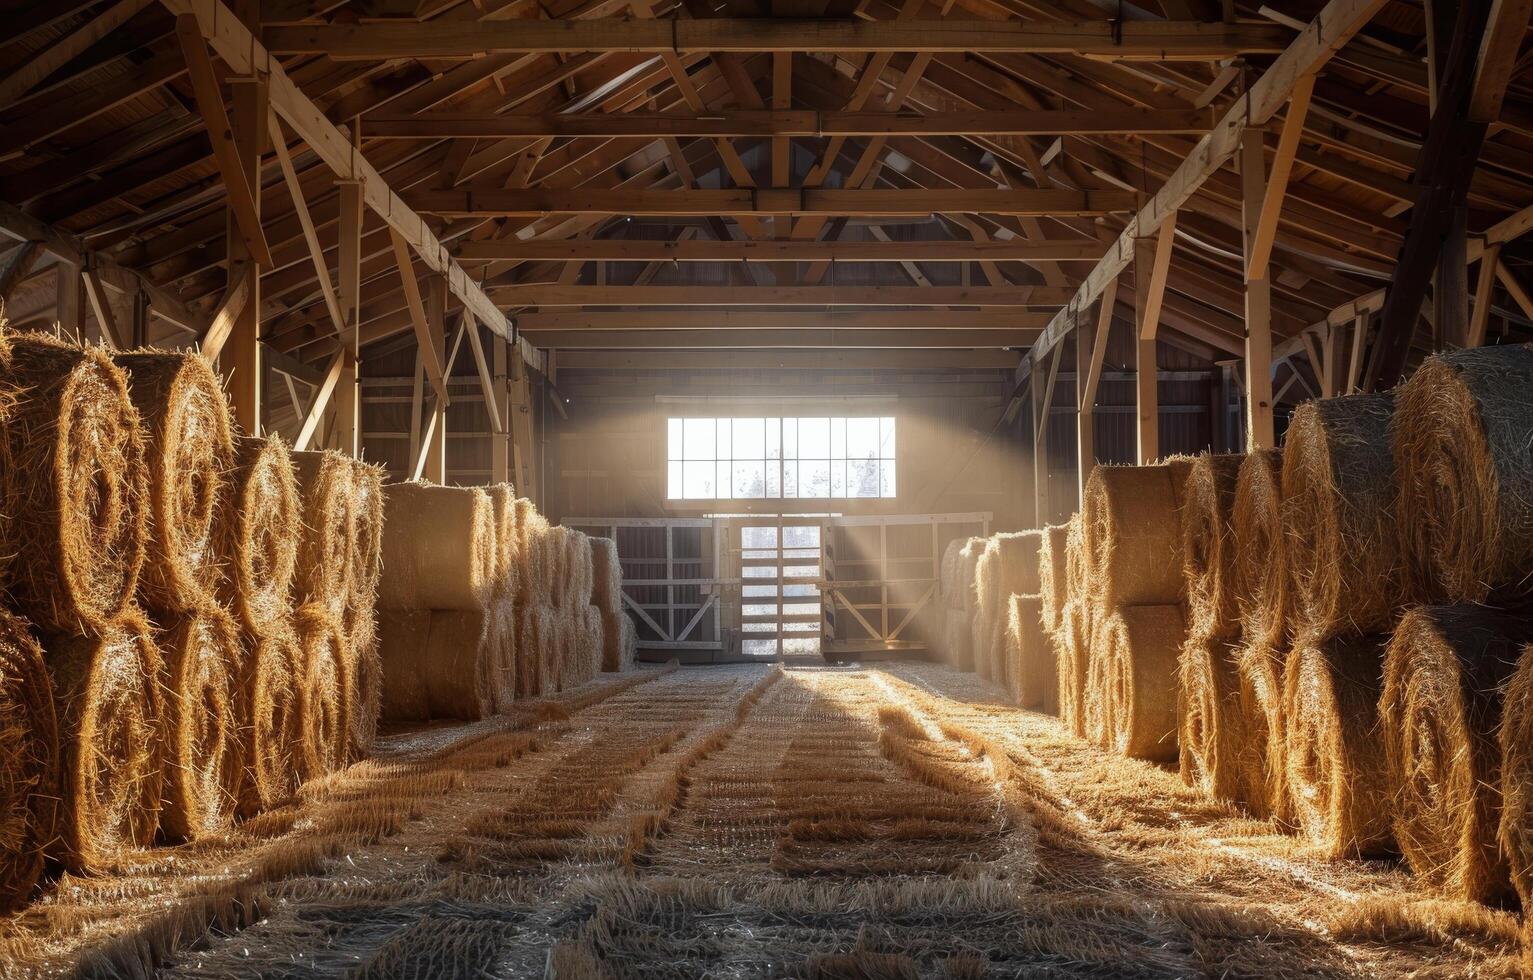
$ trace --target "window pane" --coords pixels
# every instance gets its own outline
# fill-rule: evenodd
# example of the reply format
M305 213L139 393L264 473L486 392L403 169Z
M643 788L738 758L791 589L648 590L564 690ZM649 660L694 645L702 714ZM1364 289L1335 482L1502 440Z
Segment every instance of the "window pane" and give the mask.
M875 498L880 496L879 469L879 460L875 459L854 459L848 461L849 479L848 496L856 498Z
M710 461L689 461L684 463L684 497L688 499L710 499L715 497L715 481L714 464Z
M748 461L740 460L733 463L733 497L738 498L763 498L766 494L764 463L757 461Z
M828 459L830 455L830 420L826 418L800 418L798 422L798 455L800 459Z
M830 420L831 428L831 442L830 459L844 459L846 455L846 419L842 417L837 417Z
M722 499L730 497L732 483L730 462L726 460L718 460L716 464L715 474L716 472L715 492L717 497Z
M711 460L715 458L715 424L713 419L685 419L684 424L684 460Z
M782 593L784 597L803 597L818 598L818 587L813 585L787 585L782 588Z
M784 654L797 656L817 655L820 651L820 640L818 636L811 639L786 639L782 641Z
M783 482L782 497L790 499L800 497L798 482L798 463L790 459L783 462Z
M734 443L734 458L744 460L764 459L766 455L765 419L733 419Z
M681 499L684 495L683 490L682 473L683 463L679 462L668 462L667 495L668 499Z
M781 457L781 436L782 420L777 418L765 419L766 443L766 455L768 459L776 459Z
M747 639L742 641L742 653L747 656L775 656L777 651L777 640L757 640Z
M886 498L896 498L895 467L895 462L891 460L880 463L880 475L881 481L880 496Z
M816 525L790 525L783 528L784 546L788 548L818 548L820 543L820 527Z
M830 496L831 484L830 462L824 458L800 461L800 498L825 498Z
M742 578L775 578L777 573L775 568L771 568L759 566L748 566L741 569L742 574Z
M777 527L745 527L740 530L742 547L755 549L768 548L775 549L777 545Z
M847 458L853 460L877 458L879 454L879 418L851 418L846 420L847 434Z
M896 436L895 419L891 417L881 417L880 422L880 457L887 459L893 459L896 455Z
M783 453L784 459L797 459L799 455L798 444L799 420L795 418L786 418L782 420Z
M781 460L771 459L766 464L766 497L771 498L779 498L783 497L781 479Z
M818 579L820 570L818 565L807 565L803 566L784 566L782 570L783 577L786 579L794 578L807 579Z
M731 439L731 427L729 419L718 419L717 424L717 454L715 458L721 460L727 460L733 458Z
M683 448L683 421L678 418L670 418L667 423L667 460L679 460L683 458L682 452Z
M774 585L741 585L742 598L769 598L773 599L777 598L778 588ZM795 586L789 588L807 588L804 586Z
M831 487L830 496L835 497L843 497L847 495L846 480L846 467L844 458L838 456L829 461L831 480Z

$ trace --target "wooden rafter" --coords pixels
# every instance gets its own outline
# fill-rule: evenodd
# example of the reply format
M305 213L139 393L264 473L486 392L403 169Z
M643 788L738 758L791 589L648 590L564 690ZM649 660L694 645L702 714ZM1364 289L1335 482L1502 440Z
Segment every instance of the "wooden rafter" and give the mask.
M445 216L534 217L554 213L620 216L705 216L723 214L816 216L890 216L923 217L933 213L954 212L1018 215L1089 215L1128 211L1133 205L1133 195L1118 191L938 189L934 190L836 189L753 189L672 191L499 189L490 187L406 192L404 202L420 210Z

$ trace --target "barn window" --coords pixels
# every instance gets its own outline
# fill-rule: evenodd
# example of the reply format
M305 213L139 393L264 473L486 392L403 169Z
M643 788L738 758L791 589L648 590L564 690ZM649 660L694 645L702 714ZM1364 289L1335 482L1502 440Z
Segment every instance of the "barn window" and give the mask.
M896 423L894 417L669 418L667 431L668 495L669 499L892 498L896 495Z

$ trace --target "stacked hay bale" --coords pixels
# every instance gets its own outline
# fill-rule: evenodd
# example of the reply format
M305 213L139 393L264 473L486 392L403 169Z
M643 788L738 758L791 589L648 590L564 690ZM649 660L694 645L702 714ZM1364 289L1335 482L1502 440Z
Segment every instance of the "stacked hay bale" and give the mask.
M1533 351L1521 344L1450 352L1432 357L1399 389L1391 436L1399 487L1396 522L1402 592L1415 606L1404 614L1388 647L1380 712L1390 776L1394 833L1404 855L1415 871L1458 898L1500 902L1514 889L1526 909L1533 906L1533 691L1533 658L1526 653L1533 631L1528 599L1533 580L1533 470L1527 448L1533 441L1533 419L1527 394L1533 378Z
M529 697L565 690L588 681L601 667L605 627L599 610L593 609L593 554L589 536L573 529L551 524L539 515L523 533L524 562L521 574L529 586L524 590L517 619L524 653L520 666L527 671L525 689ZM610 566L605 570L609 577L615 573ZM621 586L620 569L615 583Z
M1093 625L1092 614L1096 607L1091 597L1086 557L1086 547L1081 515L1077 512L1065 526L1065 553L1064 598L1056 639L1059 714L1062 721L1076 736L1084 737L1086 728L1086 687L1090 646Z
M161 660L145 619L133 601L145 555L148 508L143 435L124 372L99 350L81 348L41 334L10 335L0 350L0 383L6 393L0 411L0 486L8 505L0 529L0 559L8 601L28 622L7 615L3 649L8 667L0 695L19 711L0 733L6 755L19 763L5 781L3 821L16 832L0 871L0 894L13 901L31 893L45 855L78 872L100 868L151 842L158 823L162 787Z
M139 582L139 600L154 625L164 662L162 732L164 786L160 820L162 833L173 839L190 839L225 827L232 821L245 772L239 687L245 656L234 620L216 598L223 571L215 542L225 476L234 459L234 436L228 408L216 377L204 358L192 353L145 350L115 355L114 361L123 369L142 428L146 455L148 519L145 564Z
M495 509L490 495L482 488L445 487L421 482L405 482L383 487L382 573L378 583L380 649L382 664L382 717L389 721L420 721L438 718L478 720L508 705L516 695L516 670L510 612L515 596L497 543Z
M968 538L954 538L945 545L939 568L939 578L943 608L943 640L941 653L943 661L956 667L970 644L970 632L968 620L964 617L966 584L961 579L961 552L968 544Z
M612 538L591 537L589 541L592 572L592 604L599 616L602 641L600 667L601 671L621 671L632 667L632 648L628 646L627 636L634 628L622 608L622 571L616 543Z
M949 663L960 670L972 671L976 669L978 654L973 639L978 607L976 590L977 566L987 546L987 538L971 537L963 540L956 552L950 590L946 598L945 644Z
M1383 684L1385 633L1392 627L1399 603L1394 466L1389 447L1389 428L1396 404L1393 393L1329 398L1300 406L1291 421L1283 458L1280 507L1285 561L1293 578L1293 638L1283 670L1282 730L1288 798L1298 830L1323 852L1335 856L1382 853L1393 846L1389 815L1390 789L1377 707Z
M991 676L1010 692L1018 703L1034 708L1043 704L1043 690L1054 685L1051 651L1041 641L1041 604L1039 598L1039 552L1043 534L1038 530L995 534L989 544L995 556L982 574L992 576L996 582L980 584L980 592L993 591L995 597L988 637Z

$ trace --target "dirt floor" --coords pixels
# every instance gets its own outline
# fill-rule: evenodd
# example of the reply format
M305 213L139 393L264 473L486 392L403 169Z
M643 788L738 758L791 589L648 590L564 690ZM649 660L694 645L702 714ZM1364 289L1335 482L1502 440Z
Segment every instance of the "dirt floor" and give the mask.
M492 722L386 737L380 755L306 789L302 800L216 839L154 852L109 876L65 879L26 911L0 924L0 967L8 975L231 977L1193 977L1514 976L1520 924L1512 914L1431 898L1394 862L1323 863L1268 824L1199 798L1168 770L1106 755L1065 734L1054 719L1003 705L999 689L975 677L928 665L887 664L862 668L711 667L615 674Z

